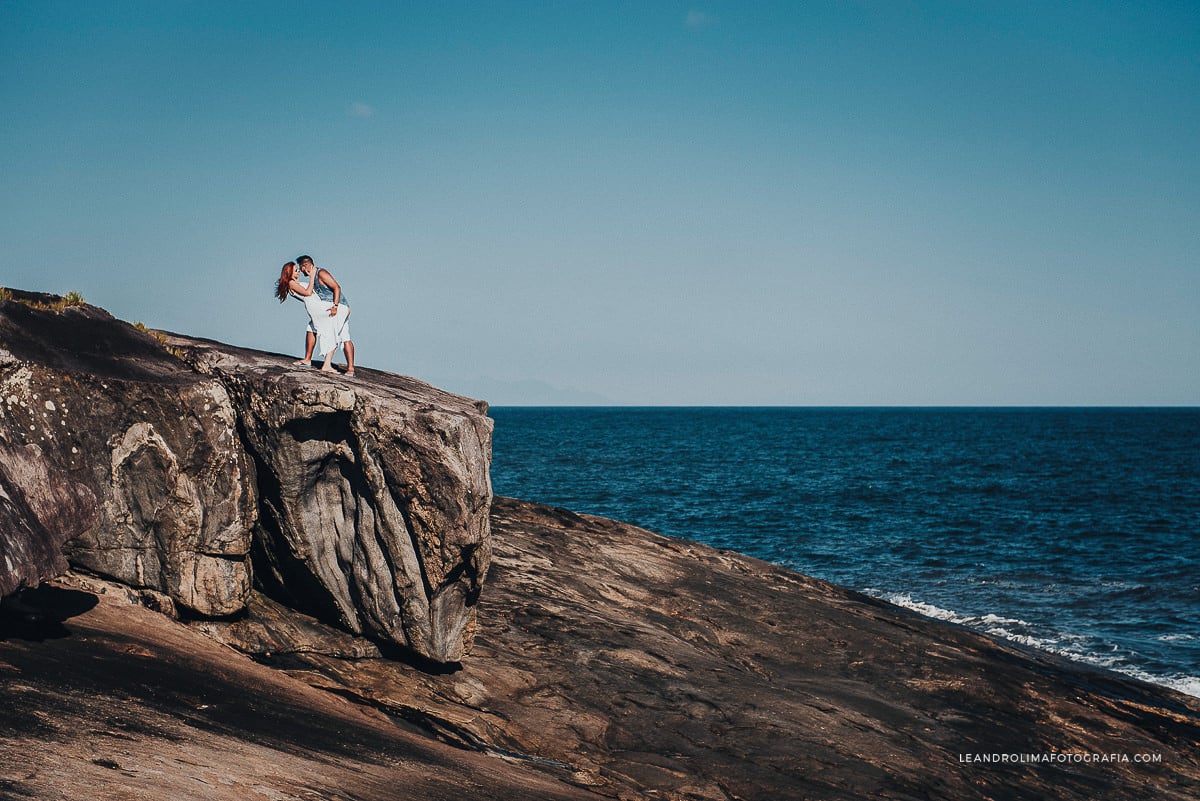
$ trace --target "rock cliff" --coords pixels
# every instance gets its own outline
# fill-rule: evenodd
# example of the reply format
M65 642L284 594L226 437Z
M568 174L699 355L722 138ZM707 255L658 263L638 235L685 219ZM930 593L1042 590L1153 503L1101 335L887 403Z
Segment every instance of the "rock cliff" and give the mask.
M65 570L62 552L74 566L170 597L170 605L215 618L243 612L254 580L271 597L355 634L402 646L435 663L457 662L469 651L475 624L475 606L490 558L489 524L491 423L484 404L447 393L413 379L366 370L354 381L294 368L288 358L179 336L152 335L85 304L71 304L56 296L10 291L0 305L0 454L0 595L34 585Z
M468 652L475 625L475 605L491 558L489 533L491 424L485 404L447 393L412 378L360 369L356 380L325 376L314 370L293 368L284 357L173 335L167 344L199 372L218 378L231 396L244 442L256 465L260 498L254 562L264 591L293 607L357 633L400 644L435 662L457 662Z
M664 537L620 523L511 499L493 499L488 476L492 427L484 405L403 377L360 369L358 381L296 369L283 357L180 336L151 336L96 309L50 296L15 293L0 301L0 596L62 573L65 554L77 569L22 595L19 615L0 607L0 798L307 798L670 799L677 801L772 799L1106 799L1190 801L1200 794L1200 704L1197 699L1028 650L746 557ZM1030 763L1019 756L1088 755Z
M14 298L0 302L0 437L7 454L4 471L11 516L17 495L23 496L42 535L43 560L67 537L66 555L72 563L131 585L165 593L176 604L203 615L226 615L242 610L250 589L248 550L257 506L252 467L236 434L233 409L220 382L196 372L170 354L148 334L90 305L67 305L54 296L9 291ZM3 531L0 540L6 548L29 538ZM14 588L11 569L0 571L0 588ZM40 577L58 573L64 565L51 558Z
M13 445L6 432L0 431L0 533L0 599L23 588L36 587L44 579L55 577L68 568L61 546L93 524L96 516L95 495L85 486L75 483L45 460L42 448L35 444ZM0 361L5 357L0 350Z

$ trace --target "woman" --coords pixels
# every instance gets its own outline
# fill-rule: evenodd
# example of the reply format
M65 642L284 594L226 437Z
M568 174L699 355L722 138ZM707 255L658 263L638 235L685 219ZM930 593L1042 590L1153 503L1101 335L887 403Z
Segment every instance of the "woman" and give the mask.
M342 340L350 310L345 302L335 303L321 299L314 288L320 277L314 272L307 286L299 281L301 270L294 261L284 264L274 294L282 303L290 294L304 303L316 334L318 352L323 360L321 372L333 373L332 356ZM353 366L350 362L346 376L354 377ZM311 362L300 360L297 365L311 366Z

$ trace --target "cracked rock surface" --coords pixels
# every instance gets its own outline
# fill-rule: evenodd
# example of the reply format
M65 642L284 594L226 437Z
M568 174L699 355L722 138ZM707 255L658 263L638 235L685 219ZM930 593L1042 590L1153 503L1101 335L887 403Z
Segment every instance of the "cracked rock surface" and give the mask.
M287 357L179 336L162 342L92 307L59 305L54 297L16 293L0 304L0 596L62 573L64 552L80 569L0 607L0 797L51 799L489 799L659 798L680 801L775 799L1098 799L1190 801L1200 796L1200 700L953 626L766 563L607 520L492 495L488 474L492 428L485 405L401 376L360 369L358 380L295 369ZM981 764L972 757L1088 754L1089 760Z
M203 799L207 801L459 801L466 798L499 801L581 801L595 796L524 765L441 744L402 720L312 687L284 673L261 665L163 615L128 603L126 591L70 575L26 595L47 619L33 626L0 611L0 798L54 801L162 801L166 799Z
M228 615L243 609L252 581L247 559L256 511L253 469L236 434L233 409L221 382L200 374L164 350L151 336L95 307L82 305L53 309L54 296L12 291L13 300L0 301L0 446L5 456L0 481L4 496L4 516L15 521L1 531L0 595L62 572L61 544L69 538L64 554L74 564L132 585L165 593L177 604L202 615ZM44 569L24 572L8 565L14 555L44 563Z
M451 394L412 378L362 368L354 379L295 368L286 357L173 335L167 343L198 371L220 381L232 400L243 442L255 461L261 506L254 547L256 578L269 596L357 635L403 646L436 663L454 663L468 654L475 628L475 605L490 562L489 510L492 496L489 476L492 422L483 403Z
M324 644L318 629L262 620L274 639L248 628L241 646L313 684L415 723L449 743L501 757L516 754L548 773L612 798L723 799L1074 799L1191 800L1200 792L1200 700L1020 647L744 556L662 536L625 524L507 498L495 498L492 515L494 559L482 600L475 650L457 671L433 673L391 660L339 658L347 646L334 637ZM1053 753L1127 754L1128 762L981 765L961 761L961 755ZM1134 764L1135 754L1159 754L1158 763ZM240 634L228 627L221 638L237 646Z
M57 296L8 289L0 309L0 597L35 585L72 565L169 598L172 607L209 618L242 613L255 583L268 597L359 636L405 648L434 663L456 663L469 652L475 627L475 607L490 559L489 531L491 422L484 403L448 393L415 379L363 369L356 380L295 368L285 356L138 329L89 304L69 304Z

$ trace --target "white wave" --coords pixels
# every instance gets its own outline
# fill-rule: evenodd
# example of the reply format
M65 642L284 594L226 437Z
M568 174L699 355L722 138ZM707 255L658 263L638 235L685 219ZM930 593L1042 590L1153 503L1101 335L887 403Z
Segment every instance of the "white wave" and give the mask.
M1056 640L1039 637L1010 630L1001 626L989 626L982 628L986 633L1025 645L1043 650L1052 650Z
M1008 618L989 613L978 619L981 623L999 625L1017 625L1028 626L1033 625L1028 622L1017 618Z
M951 610L945 609L932 604L916 600L909 593L884 593L869 587L865 592L888 602L917 612L928 617L956 623L965 624L968 619Z
M1018 619L989 614L980 617L964 615L914 598L908 593L884 592L876 588L865 588L863 592L928 617L971 627L995 636L1092 666L1109 669L1149 683L1158 684L1189 695L1200 697L1200 677L1177 674L1166 676L1151 674L1138 668L1123 664L1127 659L1114 644L1103 651L1087 645L1094 644L1094 639L1078 634L1056 632L1051 636L1041 636L1013 630L1015 626L1034 627L1031 623ZM1190 633L1159 636L1162 641L1182 641L1196 639Z
M1183 633L1178 633L1176 634L1161 635L1155 639L1164 642L1185 642L1195 640L1196 636L1191 634Z
M1175 677L1169 677L1163 681L1164 685L1183 693L1196 697L1200 697L1200 676L1188 676L1180 675Z
M1076 646L1065 645L1061 639L1056 637L1040 637L1031 635L1005 632L1001 631L997 632L988 632L1017 643L1078 661L1104 667L1111 667L1115 662L1109 661Z
M1151 674L1136 668L1117 668L1117 671L1142 681L1162 685L1182 693L1200 698L1200 676L1190 676L1182 674L1176 674L1168 676L1159 676Z

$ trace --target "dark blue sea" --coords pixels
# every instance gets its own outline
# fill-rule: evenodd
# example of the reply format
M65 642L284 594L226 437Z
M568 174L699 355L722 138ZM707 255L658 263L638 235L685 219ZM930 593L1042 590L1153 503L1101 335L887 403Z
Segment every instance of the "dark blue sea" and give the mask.
M654 531L738 551L876 596L920 612L1200 696L1200 409L577 408L494 407L494 492L630 522Z

